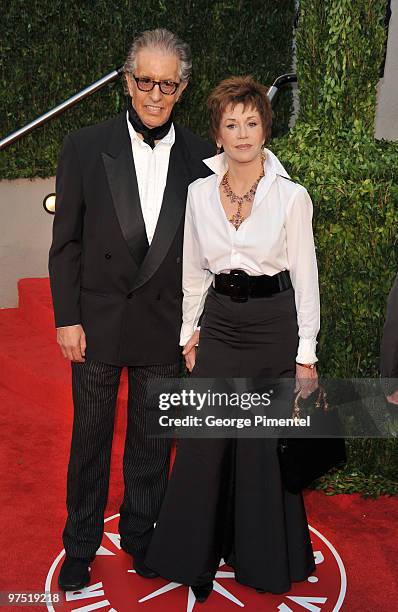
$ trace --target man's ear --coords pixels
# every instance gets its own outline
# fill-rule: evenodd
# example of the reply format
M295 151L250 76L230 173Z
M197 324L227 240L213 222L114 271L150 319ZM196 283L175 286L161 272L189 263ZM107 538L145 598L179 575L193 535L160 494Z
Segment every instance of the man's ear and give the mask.
M178 93L176 99L176 103L181 97L183 92L186 88L188 84L188 80L187 80L183 82L182 82L179 87Z

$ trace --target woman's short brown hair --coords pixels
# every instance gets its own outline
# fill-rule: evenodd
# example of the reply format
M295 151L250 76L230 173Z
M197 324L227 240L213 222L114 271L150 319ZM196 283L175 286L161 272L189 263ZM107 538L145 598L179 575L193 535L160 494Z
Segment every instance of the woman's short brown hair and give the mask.
M273 115L271 105L267 95L268 88L252 78L251 76L233 76L220 82L208 97L207 104L210 116L210 134L216 141L219 130L222 116L226 109L231 104L234 108L237 104L242 103L245 109L249 106L255 108L258 112L260 116L264 132L265 142L269 139L270 135Z

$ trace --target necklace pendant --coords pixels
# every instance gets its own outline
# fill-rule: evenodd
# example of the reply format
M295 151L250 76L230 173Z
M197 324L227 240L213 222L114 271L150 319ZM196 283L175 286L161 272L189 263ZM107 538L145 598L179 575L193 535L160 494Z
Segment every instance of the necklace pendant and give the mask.
M242 196L239 196L233 192L229 184L228 177L228 169L223 178L221 184L223 187L225 195L229 198L232 204L237 204L238 208L236 213L235 213L229 218L229 222L238 230L240 226L245 219L241 212L242 207L245 202L249 203L253 202L259 182L264 175L264 169L257 180L252 186L249 191Z
M230 222L235 228L237 230L245 219L242 215L240 211L239 210L231 216L229 220Z

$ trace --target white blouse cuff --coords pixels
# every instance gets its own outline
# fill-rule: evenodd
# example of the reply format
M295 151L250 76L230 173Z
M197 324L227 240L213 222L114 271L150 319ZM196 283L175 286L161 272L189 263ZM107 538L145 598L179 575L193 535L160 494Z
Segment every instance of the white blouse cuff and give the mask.
M316 363L318 360L316 356L316 345L317 343L316 338L300 338L299 343L298 352L296 358L297 363L309 364Z
M180 343L179 341L180 346L185 346L192 336L194 332L194 330L191 324L183 324L181 329L180 338Z

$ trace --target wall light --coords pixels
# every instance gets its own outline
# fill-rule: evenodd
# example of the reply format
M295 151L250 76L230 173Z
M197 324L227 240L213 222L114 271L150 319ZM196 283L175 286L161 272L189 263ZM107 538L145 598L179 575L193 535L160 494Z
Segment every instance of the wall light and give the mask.
M46 196L43 201L43 206L46 212L53 215L55 214L56 202L56 195L55 193L51 193Z

